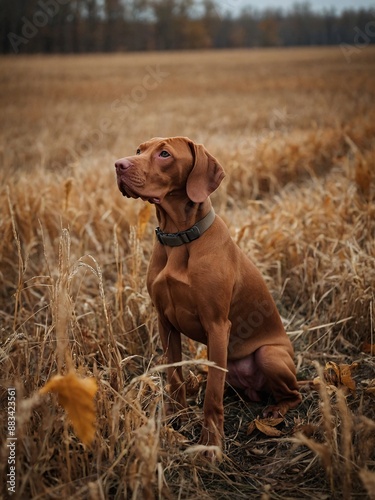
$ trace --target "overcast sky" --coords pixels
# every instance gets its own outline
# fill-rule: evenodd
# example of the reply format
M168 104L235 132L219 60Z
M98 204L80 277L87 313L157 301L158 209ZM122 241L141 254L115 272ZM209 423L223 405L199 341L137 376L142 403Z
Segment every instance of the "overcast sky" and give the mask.
M224 10L236 11L245 6L250 6L258 10L262 10L266 8L273 7L288 9L296 3L303 3L300 1L292 0L220 0L220 4ZM352 8L360 8L362 7L375 9L375 0L315 0L309 2L312 9L317 10L330 9L331 7L335 8L337 12L341 12L343 9Z

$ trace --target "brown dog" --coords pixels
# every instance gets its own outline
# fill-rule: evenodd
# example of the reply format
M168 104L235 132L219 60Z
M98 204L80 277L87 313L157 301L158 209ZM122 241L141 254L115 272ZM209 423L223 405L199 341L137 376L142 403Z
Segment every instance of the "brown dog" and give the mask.
M272 394L276 404L265 411L265 415L277 416L298 405L301 400L296 379L292 345L285 332L274 302L259 271L232 240L225 224L213 211L209 196L220 184L225 174L220 164L204 147L182 137L163 139L155 138L140 145L136 155L118 160L116 166L118 187L124 196L146 200L155 205L160 227L156 229L157 237L149 266L147 280L148 290L158 313L159 334L169 363L181 362L181 333L196 341L207 344L208 359L221 368L209 367L204 405L204 419L200 444L222 446L223 432L223 395L227 369L227 381L233 386L244 390L251 400L260 401L264 394ZM181 367L172 367L168 371L172 397L179 409L187 407L184 381Z

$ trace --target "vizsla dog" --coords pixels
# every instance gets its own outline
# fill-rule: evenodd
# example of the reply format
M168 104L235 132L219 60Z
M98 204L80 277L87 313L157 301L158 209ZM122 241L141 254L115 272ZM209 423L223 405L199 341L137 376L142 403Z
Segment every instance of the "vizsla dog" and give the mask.
M260 401L264 395L272 395L276 405L267 408L264 414L271 416L284 415L288 409L296 407L301 401L297 383L291 342L285 332L275 304L259 271L233 241L223 220L214 213L209 195L217 189L225 175L220 164L205 148L184 137L155 138L140 145L135 155L116 161L117 182L121 193L128 198L140 198L155 205L159 226L156 230L157 237L149 266L147 280L148 291L157 310L159 333L169 363L181 362L181 334L207 345L208 359L218 366L209 366L204 404L204 419L200 444L222 446L223 434L223 396L225 380L232 386L243 390L252 401ZM184 380L181 367L172 367L167 371L175 408L181 409L187 407ZM215 454L208 451L207 455L214 460Z

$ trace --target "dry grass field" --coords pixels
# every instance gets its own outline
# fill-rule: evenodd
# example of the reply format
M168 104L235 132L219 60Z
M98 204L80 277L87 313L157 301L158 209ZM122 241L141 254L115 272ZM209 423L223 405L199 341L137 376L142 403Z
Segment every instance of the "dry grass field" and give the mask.
M16 492L13 498L127 499L326 499L375 498L375 363L374 358L375 204L375 49L362 48L348 64L339 47L323 48L47 57L12 57L0 59L1 146L0 193L0 288L1 430L0 469L5 497L10 449L7 445L7 404L10 387L16 390ZM115 185L114 159L134 153L139 143L152 137L183 135L205 145L220 161L228 174L212 201L238 243L263 272L293 342L299 380L321 378L303 389L303 404L289 412L273 436L247 429L266 405L251 403L229 388L225 394L226 444L222 463L211 465L201 460L194 447L199 437L205 374L204 351L190 341L185 344L186 373L190 372L190 418L181 426L163 415L163 400L168 397L154 312L145 285L145 275L154 237L155 217L150 204L123 198ZM95 377L97 382L95 438L91 445L84 445L77 436L55 394L42 395L38 392L54 374L65 374L73 367L81 377Z

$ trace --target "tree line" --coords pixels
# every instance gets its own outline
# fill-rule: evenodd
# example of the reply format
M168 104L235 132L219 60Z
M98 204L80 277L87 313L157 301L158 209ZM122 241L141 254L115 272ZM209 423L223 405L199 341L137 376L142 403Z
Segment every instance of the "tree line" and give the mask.
M248 6L234 13L235 0L220 2L213 0L0 0L0 53L72 53L222 48L344 44L349 52L375 41L375 12L370 9L351 9L338 13L333 9L320 12L313 11L308 3L297 3L287 11L280 9L254 10Z

